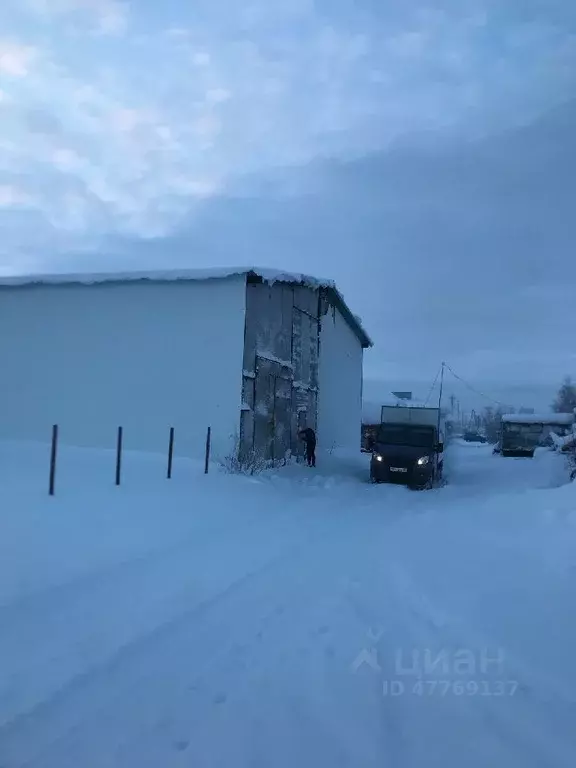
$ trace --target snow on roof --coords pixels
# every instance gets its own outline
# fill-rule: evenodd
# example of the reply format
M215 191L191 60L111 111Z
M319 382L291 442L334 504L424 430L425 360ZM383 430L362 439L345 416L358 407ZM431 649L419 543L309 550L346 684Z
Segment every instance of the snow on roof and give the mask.
M333 280L309 275L253 266L251 267L233 267L194 269L181 269L88 273L54 273L13 276L0 276L0 286L13 287L19 286L76 284L91 285L112 282L127 282L148 281L153 282L198 281L246 276L260 279L268 283L282 282L307 286L314 289L324 288L330 291L335 302L350 326L354 331L365 348L374 344L364 329L360 317L352 313Z
M126 282L143 281L160 282L183 281L201 281L211 279L216 279L253 274L270 283L277 282L287 282L303 284L312 287L323 287L336 288L334 281L303 274L256 267L224 267L220 268L151 270L139 271L82 273L53 273L7 276L0 276L0 285L11 286L16 286L42 284L80 284L89 285L108 282Z
M533 424L547 424L570 425L574 423L574 415L569 413L548 413L546 414L504 414L501 418L503 422L514 423Z

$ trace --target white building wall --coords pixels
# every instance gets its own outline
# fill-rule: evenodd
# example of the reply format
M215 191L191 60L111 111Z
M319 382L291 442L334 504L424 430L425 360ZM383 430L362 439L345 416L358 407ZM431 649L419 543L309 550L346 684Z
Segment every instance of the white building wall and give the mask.
M337 308L331 307L321 320L319 366L318 422L318 445L320 449L342 448L360 451L362 408L362 378L363 350L360 342Z
M246 294L244 275L225 279L197 281L46 285L0 288L0 436L48 441L52 424L59 423L61 440L73 445L114 447L117 427L123 425L125 448L166 452L170 425L175 427L175 454L203 456L207 426L212 426L214 457L228 453L232 436L239 430Z

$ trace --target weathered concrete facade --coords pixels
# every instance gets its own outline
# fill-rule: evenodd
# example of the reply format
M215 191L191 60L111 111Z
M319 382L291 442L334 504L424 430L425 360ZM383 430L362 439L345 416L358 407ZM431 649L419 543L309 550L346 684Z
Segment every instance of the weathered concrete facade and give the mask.
M240 457L247 457L254 453L267 460L280 461L292 454L301 452L298 437L298 430L308 425L316 430L318 410L318 367L320 336L320 316L326 301L321 294L323 289L278 282L270 284L251 277L246 284L246 314L243 377L243 398L240 431Z

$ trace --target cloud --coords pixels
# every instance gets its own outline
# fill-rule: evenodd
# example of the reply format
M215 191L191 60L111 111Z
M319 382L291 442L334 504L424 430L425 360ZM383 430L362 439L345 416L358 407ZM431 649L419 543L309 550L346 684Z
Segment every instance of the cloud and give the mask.
M52 154L51 159L55 167L60 171L64 173L79 173L86 168L87 161L83 158L74 150L65 148L58 148Z
M19 44L14 42L0 40L0 75L4 75L15 78L21 78L27 76L31 66L38 57L38 50L32 46Z
M45 20L58 20L64 17L73 17L79 20L86 19L91 29L96 32L103 35L116 35L124 33L128 26L128 4L120 0L23 0L25 7Z
M323 184L309 174L292 174L285 170L325 159L377 155L398 144L431 134L452 141L461 136L487 136L532 116L561 101L572 87L576 61L576 19L558 4L530 4L529 14L513 3L474 0L380 4L374 1L255 0L247 6L234 0L198 0L193 7L124 3L114 0L9 0L11 40L23 41L34 56L18 68L13 48L7 66L27 76L4 73L0 139L7 148L0 160L0 175L11 173L51 225L85 233L87 241L104 233L148 237L168 234L188 218L200 217L210 199L221 212L219 198L255 183L280 188L294 200L307 193L307 183ZM94 31L124 34L94 35ZM399 172L395 183L405 183Z
M33 202L33 198L25 192L11 185L0 185L0 207L10 207L25 206L30 204Z
M173 236L147 240L115 237L107 241L94 265L101 269L153 268L162 265L201 267L221 263L254 263L330 276L339 284L351 306L362 316L377 345L366 357L367 376L396 380L396 388L434 373L444 358L465 378L485 382L524 380L548 383L559 380L571 364L573 287L576 282L576 262L573 258L573 202L576 198L576 102L569 102L528 125L478 140L411 142L351 160L322 160L299 169L283 169L247 180L226 196L206 201ZM59 269L73 269L73 261L59 260Z

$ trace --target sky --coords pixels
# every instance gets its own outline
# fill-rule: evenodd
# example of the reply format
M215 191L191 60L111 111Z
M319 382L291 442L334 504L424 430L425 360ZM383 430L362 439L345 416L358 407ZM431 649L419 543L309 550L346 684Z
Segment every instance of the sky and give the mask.
M547 404L563 375L576 372L573 301L576 272L572 211L576 202L576 3L563 0L199 0L1 0L0 17L0 274L243 265L268 266L333 278L376 342L364 360L366 378L398 389L425 388L444 358L462 378L496 398L514 398L514 405Z

